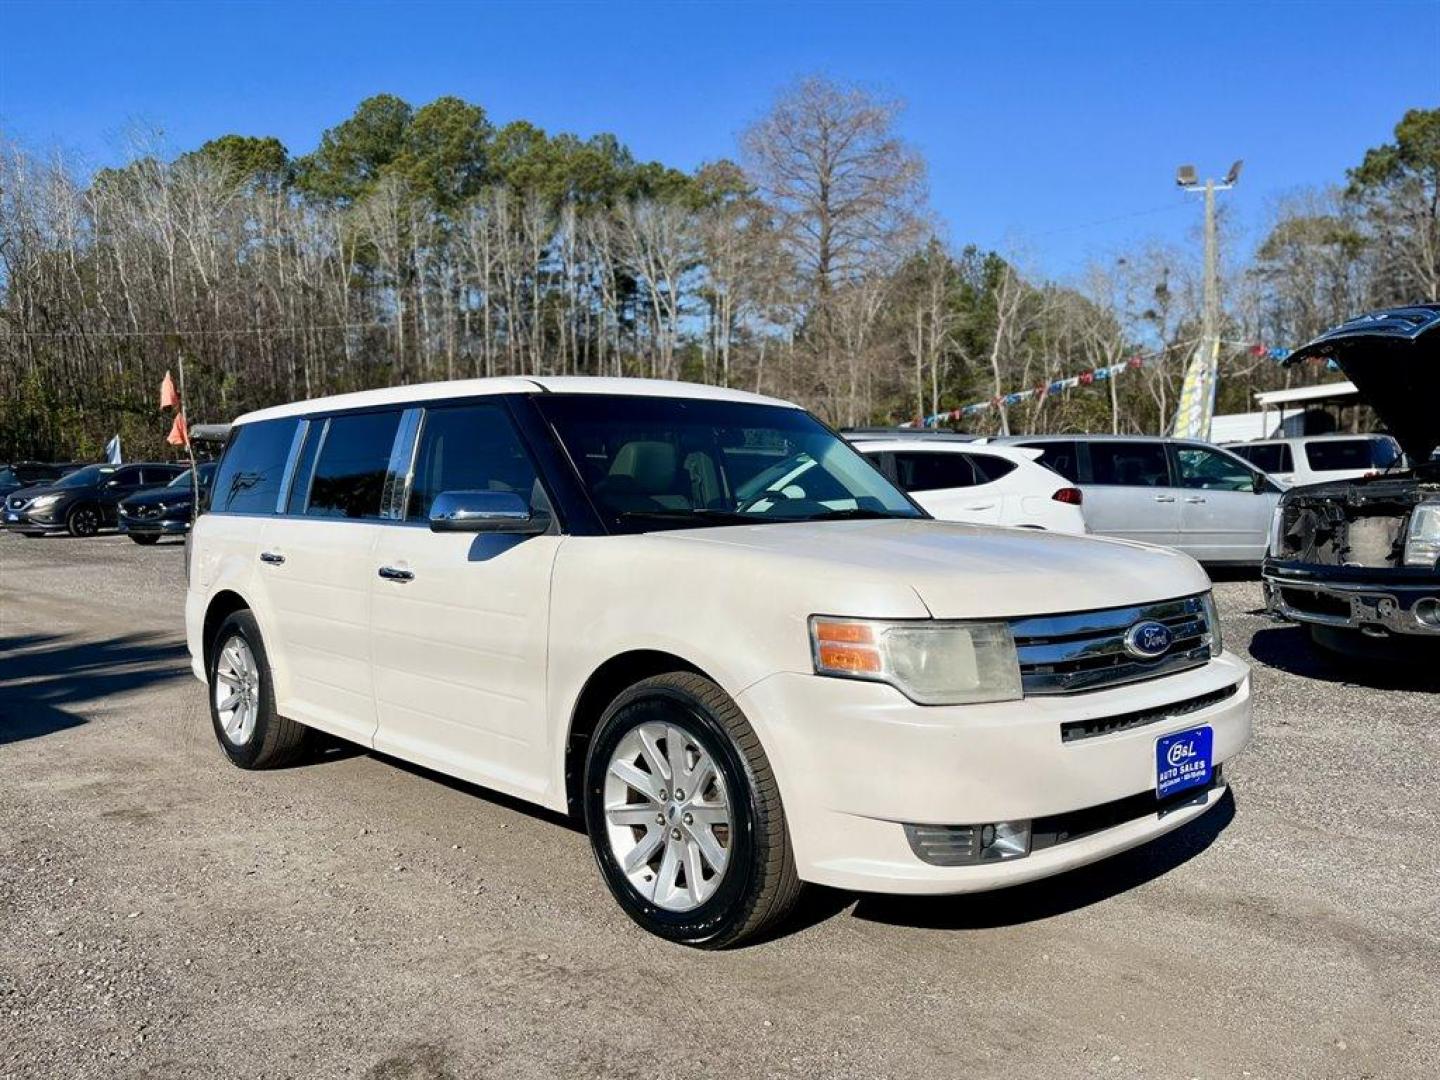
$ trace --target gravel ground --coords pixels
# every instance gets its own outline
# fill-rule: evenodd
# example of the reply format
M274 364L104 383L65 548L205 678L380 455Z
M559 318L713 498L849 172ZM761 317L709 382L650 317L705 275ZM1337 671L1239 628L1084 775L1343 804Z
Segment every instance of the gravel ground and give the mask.
M1217 588L1229 646L1255 660L1256 740L1228 772L1235 795L1202 820L1143 849L1050 881L983 896L902 901L815 890L797 919L772 941L715 955L671 947L635 929L604 892L581 834L558 818L394 761L342 746L306 767L249 775L226 764L213 744L202 689L189 675L181 633L181 547L140 548L121 538L29 540L0 535L0 1076L495 1078L568 1077L1435 1077L1440 1031L1440 740L1434 684L1396 684L1372 669L1341 671L1313 657L1298 631L1265 620L1255 580L1223 580Z

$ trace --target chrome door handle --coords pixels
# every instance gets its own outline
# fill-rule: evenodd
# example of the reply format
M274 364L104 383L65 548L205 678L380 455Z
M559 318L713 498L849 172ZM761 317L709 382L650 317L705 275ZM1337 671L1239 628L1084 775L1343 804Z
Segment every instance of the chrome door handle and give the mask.
M401 582L407 582L414 579L414 575L413 571L388 566L383 566L378 569L378 574L382 579Z
M270 551L260 552L259 559L264 563L274 565L279 565L285 563L285 556L279 553Z
M1158 502L1171 503L1177 501L1173 495L1154 495L1154 501Z
M1205 498L1197 496L1189 496L1185 498L1184 502L1194 504L1207 502Z

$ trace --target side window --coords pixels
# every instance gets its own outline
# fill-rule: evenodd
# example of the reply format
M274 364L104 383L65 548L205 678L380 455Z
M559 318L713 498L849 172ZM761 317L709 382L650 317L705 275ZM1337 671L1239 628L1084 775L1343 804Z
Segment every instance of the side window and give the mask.
M1179 486L1187 488L1229 491L1254 491L1254 473L1241 462L1221 453L1200 447L1180 446L1175 450L1179 474Z
M307 423L302 446L298 455L285 508L286 514L301 515L305 513L316 456L326 434L327 420L314 420Z
M212 511L242 514L269 514L274 513L293 437L298 420L287 418L242 425L237 428L217 469L212 486L211 507Z
M1080 474L1076 442L1060 441L1031 444L1029 448L1041 450L1040 464L1052 470L1073 483L1080 483Z
M508 414L501 406L484 404L427 409L423 420L406 518L410 520L427 520L435 497L445 491L511 492L523 498L537 516L550 514L550 507L529 456L521 442Z
M894 458L897 480L900 486L908 492L922 492L974 486L977 482L976 475L967 456L960 453L904 451L895 453Z
M106 480L113 481L118 488L132 488L141 486L142 480L142 470L138 467L128 467L119 469Z
M1289 446L1283 443L1267 443L1242 447L1231 447L1233 451L1248 460L1263 472L1271 473L1293 471Z
M1092 483L1101 485L1155 487L1171 486L1165 444L1158 442L1097 441L1089 444Z
M977 483L986 483L998 480L1015 470L1017 466L1015 462L989 454L974 453L967 455L977 475Z
M391 452L401 415L398 410L331 416L316 460L305 510L307 516L370 519L379 517Z

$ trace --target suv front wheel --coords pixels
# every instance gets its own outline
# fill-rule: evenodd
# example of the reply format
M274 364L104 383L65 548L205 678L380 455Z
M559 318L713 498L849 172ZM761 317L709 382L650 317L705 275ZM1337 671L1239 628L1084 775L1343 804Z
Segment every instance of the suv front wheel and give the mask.
M209 702L214 730L219 744L233 764L246 769L266 769L291 763L304 752L307 728L276 713L271 673L259 626L250 610L241 610L228 615L213 638L209 663Z
M649 678L629 688L608 706L590 746L585 767L585 816L594 854L605 881L622 908L642 927L662 937L697 947L720 948L740 943L782 920L801 893L776 780L757 737L734 701L714 683L693 673L677 672Z

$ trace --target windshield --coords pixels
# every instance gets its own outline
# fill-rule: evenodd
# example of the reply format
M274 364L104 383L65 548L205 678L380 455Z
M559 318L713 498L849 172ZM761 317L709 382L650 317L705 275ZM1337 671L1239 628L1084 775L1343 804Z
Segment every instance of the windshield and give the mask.
M1329 471L1364 470L1377 468L1384 469L1395 465L1400 456L1400 448L1390 439L1385 437L1314 441L1305 444L1305 453L1311 469L1318 472Z
M207 463L198 466L199 480L199 485L202 490L208 488L215 468L214 463ZM183 487L190 487L192 482L192 470L186 469L165 486L172 488Z
M6 485L15 484L19 482L15 473L11 468L0 468L0 485Z
M115 471L117 467L110 465L92 465L73 472L55 482L52 486L58 488L81 488L95 485L105 476Z
M543 395L537 402L575 464L597 511L612 529L620 532L862 517L918 518L925 515L863 456L803 410L731 401L589 395Z

